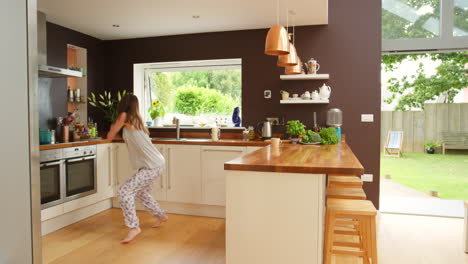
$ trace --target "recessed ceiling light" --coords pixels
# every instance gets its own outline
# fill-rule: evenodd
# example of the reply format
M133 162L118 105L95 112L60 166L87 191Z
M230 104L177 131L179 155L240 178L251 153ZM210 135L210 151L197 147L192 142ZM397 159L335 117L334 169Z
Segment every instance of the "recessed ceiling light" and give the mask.
M197 19L201 17L198 15L195 15L191 16L195 19Z
M113 24L112 27L119 28L117 27L121 27L117 24Z

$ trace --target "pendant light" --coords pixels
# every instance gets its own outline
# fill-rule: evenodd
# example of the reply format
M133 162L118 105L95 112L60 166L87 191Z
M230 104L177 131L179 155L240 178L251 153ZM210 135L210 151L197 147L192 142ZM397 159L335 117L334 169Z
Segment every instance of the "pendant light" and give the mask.
M296 53L297 64L293 66L289 66L285 67L285 74L289 75L296 74L301 74L302 72L302 63L300 59ZM295 27L293 24L293 42L295 45ZM292 46L294 46L293 44Z
M270 28L267 35L265 45L265 54L275 56L289 54L289 49L290 43L288 37L288 33L283 26L279 24L279 0L277 2L277 25Z
M298 64L298 59L296 50L294 44L290 43L290 53L286 55L279 55L278 58L277 66L281 67L294 66ZM289 9L287 9L287 32L289 28ZM291 39L289 33L288 35L289 42Z

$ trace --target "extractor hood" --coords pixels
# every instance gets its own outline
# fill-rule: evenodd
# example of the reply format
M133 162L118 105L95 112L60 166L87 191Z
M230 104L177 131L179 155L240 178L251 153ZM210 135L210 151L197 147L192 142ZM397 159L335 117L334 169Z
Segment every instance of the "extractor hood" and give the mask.
M37 15L37 19L38 31L37 29L38 37L38 56L39 66L38 68L39 72L39 76L45 77L56 78L79 77L83 76L82 72L53 66L47 65L47 36L46 21L46 17L44 13L38 11Z

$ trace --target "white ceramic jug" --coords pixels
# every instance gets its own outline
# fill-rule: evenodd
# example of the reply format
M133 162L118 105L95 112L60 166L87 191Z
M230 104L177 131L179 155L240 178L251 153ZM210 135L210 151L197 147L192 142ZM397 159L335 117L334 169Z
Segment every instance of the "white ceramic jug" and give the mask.
M320 98L320 97L317 91L313 91L311 97L312 100L319 100Z
M331 92L331 87L326 85L325 82L319 89L319 93L320 97L322 100L326 100L329 99Z

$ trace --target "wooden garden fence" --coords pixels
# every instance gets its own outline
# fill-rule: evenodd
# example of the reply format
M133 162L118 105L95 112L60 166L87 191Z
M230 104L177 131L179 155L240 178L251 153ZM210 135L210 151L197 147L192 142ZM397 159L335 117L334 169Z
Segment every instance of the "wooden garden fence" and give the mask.
M403 152L424 152L423 142L426 140L440 140L443 131L456 132L468 132L468 103L453 103L451 104L437 103L426 104L423 111L381 111L381 152L383 152L384 147L387 137L389 131L404 131L403 148Z

